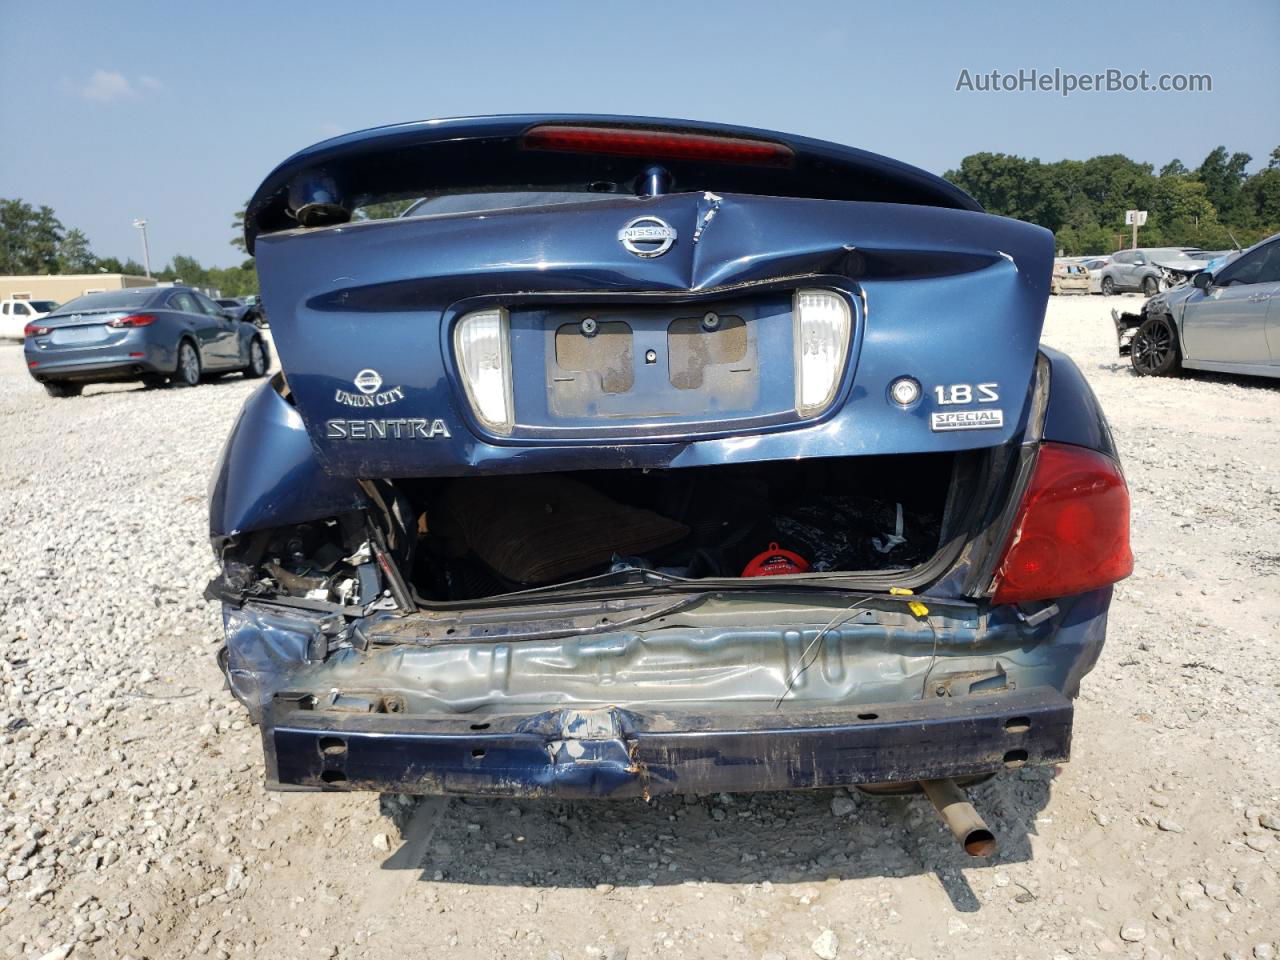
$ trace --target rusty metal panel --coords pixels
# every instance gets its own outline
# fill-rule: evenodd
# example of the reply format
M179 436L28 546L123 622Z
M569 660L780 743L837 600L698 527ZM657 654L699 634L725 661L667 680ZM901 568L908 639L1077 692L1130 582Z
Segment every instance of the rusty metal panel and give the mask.
M992 694L811 711L715 712L717 704L706 705L708 712L553 709L534 715L413 718L385 715L327 714L279 701L263 725L272 785L290 788L572 798L789 789L979 776L1016 766L1056 764L1069 758L1073 711L1071 702L1055 689L1041 687Z
M556 329L555 340L556 363L564 371L594 374L599 380L597 387L601 392L609 394L625 393L634 386L633 334L629 324L619 321L600 322L593 336L583 336L580 324L562 324Z
M702 317L677 318L668 328L668 358L670 383L679 390L701 389L705 379L710 378L718 390L733 393L735 380L745 384L755 371L755 358L745 322L741 317L718 317L716 329L705 329Z

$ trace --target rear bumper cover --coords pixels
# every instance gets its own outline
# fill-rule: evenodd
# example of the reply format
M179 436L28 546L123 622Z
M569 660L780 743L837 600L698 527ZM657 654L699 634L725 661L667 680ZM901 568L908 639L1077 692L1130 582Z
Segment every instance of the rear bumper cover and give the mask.
M57 354L41 355L36 358L39 365L29 368L30 375L40 382L72 380L92 381L135 378L146 373L173 373L173 363L166 365L163 358L155 350L145 350L143 356L134 357L125 352L96 356L90 359L76 358L65 358Z
M1069 758L1073 711L1071 700L1050 686L799 713L756 704L754 713L694 714L661 707L653 712L618 708L560 709L524 717L457 717L421 719L385 714L349 715L306 709L303 701L279 694L264 713L262 727L269 785L279 789L366 790L411 793L573 798L654 796L659 794L778 790L977 776L1020 765L1058 763Z

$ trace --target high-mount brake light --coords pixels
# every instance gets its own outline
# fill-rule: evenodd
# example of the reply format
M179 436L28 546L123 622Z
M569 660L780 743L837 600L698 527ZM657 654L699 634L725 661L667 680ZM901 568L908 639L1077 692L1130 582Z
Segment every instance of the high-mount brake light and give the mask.
M523 146L530 149L640 157L650 159L701 161L748 165L787 167L793 163L795 153L788 146L772 141L699 133L624 127L545 124L528 129L522 138Z
M156 319L154 315L142 313L144 314L135 314L117 318L107 322L107 326L111 328L131 328L148 326L154 323Z
M997 604L1018 603L1063 597L1098 589L1126 578L1134 569L1129 537L1129 493L1117 463L1105 455L1083 447L1047 442L1041 445L1034 470L995 578L993 602Z

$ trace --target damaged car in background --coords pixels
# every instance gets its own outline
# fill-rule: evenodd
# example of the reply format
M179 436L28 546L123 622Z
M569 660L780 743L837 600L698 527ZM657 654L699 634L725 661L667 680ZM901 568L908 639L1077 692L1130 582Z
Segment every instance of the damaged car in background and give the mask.
M1105 295L1123 292L1140 292L1149 297L1189 281L1191 277L1207 268L1211 260L1221 255L1182 248L1139 248L1120 251L1112 255L1098 270L1098 290Z
M1176 375L1182 368L1280 378L1280 233L1264 240L1237 255L1212 255L1211 268L1196 273L1188 283L1145 300L1139 312L1112 311L1120 356L1129 356L1135 373L1148 376Z
M1038 344L1050 283L1054 238L1042 228L985 214L970 196L929 173L854 148L752 129L645 118L510 116L412 123L338 137L298 153L271 173L250 202L245 223L284 372L248 400L226 445L211 491L211 534L222 572L208 590L223 606L226 680L260 728L271 788L579 798L851 786L876 791L925 791L971 854L989 854L996 843L962 788L1013 766L1059 764L1069 757L1074 698L1101 650L1113 584L1130 573L1127 490L1102 410L1067 357ZM352 221L362 204L419 198L397 219Z

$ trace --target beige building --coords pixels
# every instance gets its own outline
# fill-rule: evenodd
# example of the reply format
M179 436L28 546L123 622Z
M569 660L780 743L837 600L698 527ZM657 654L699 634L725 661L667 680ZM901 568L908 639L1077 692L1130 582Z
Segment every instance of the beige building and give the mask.
M13 299L52 300L62 304L85 294L136 287L157 286L157 281L151 278L115 273L12 276L0 276L0 300Z

